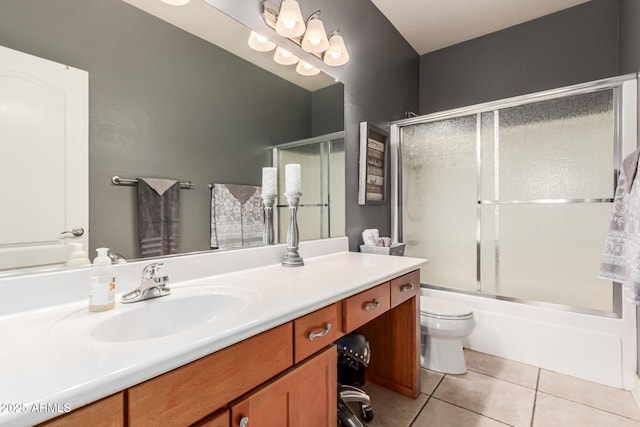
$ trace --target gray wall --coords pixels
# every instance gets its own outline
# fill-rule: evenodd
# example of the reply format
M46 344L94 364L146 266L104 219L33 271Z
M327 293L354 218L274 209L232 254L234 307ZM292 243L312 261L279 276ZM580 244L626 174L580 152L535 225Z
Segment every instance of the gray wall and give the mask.
M366 228L379 228L382 235L390 236L390 204L367 206L357 205L358 183L359 132L359 122L366 121L384 129L389 121L401 119L405 111L418 111L419 56L374 5L370 0L305 0L300 2L303 15L307 17L318 9L328 32L339 27L350 54L350 62L340 67L330 68L318 61L309 60L344 83L344 106L346 173L346 232L351 250L358 250L362 230ZM206 0L224 12L250 27L267 33L277 41L281 41L263 22L259 12L259 1Z
M618 36L619 5L617 0L593 0L581 5L519 25L443 49L422 56L420 60L420 115L539 91L618 75Z
M63 63L89 72L90 253L97 246L108 246L129 258L137 256L135 216L135 187L112 186L109 179L114 175L125 177L152 176L191 180L197 185L195 189L181 191L181 251L205 250L209 248L210 182L260 184L262 166L271 164L269 145L311 137L311 94L224 51L159 20L119 0L3 0L0 4L0 45Z

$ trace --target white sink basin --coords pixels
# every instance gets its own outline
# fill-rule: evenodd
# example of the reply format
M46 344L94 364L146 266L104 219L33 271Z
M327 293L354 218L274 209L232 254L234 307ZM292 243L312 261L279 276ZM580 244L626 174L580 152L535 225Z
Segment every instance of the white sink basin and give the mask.
M117 314L94 326L89 333L92 338L101 341L111 342L136 341L162 337L179 333L198 326L202 326L237 313L247 308L250 299L243 295L219 293L204 293L192 295L171 295L130 304L131 309Z

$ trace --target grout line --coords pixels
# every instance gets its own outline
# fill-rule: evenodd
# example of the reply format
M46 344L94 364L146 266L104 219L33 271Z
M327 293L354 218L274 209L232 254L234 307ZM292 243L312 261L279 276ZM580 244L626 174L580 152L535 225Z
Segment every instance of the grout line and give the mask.
M570 402L589 408L602 412L612 415L631 420L637 423L640 422L640 420L624 415L613 412L609 410L597 407L578 401L561 396L548 392L543 391L539 391L539 393L545 394L550 396Z
M413 418L408 425L408 427L413 427L413 425L416 421L422 412L425 408L428 402L431 400L432 396L433 395L427 395L427 399L425 402Z
M422 412L426 407L426 406L433 396L433 395L439 386L443 381L447 374L443 374L443 375L434 388L431 392L430 394L422 393L421 391L421 394L425 394L427 397L427 399L420 409L413 418L409 424L408 427L412 427ZM420 369L424 369L426 368L422 368Z
M539 367L538 370L536 384L535 390L531 418L530 427L533 427L534 423L536 406L537 401L538 389L540 380L541 370Z
M437 398L432 396L434 400L435 399L438 400L444 403L461 409L475 414L480 416L484 418L490 419L499 423L502 424L513 427L512 425L500 420L475 411L468 408L466 408L457 404L452 403L442 399Z

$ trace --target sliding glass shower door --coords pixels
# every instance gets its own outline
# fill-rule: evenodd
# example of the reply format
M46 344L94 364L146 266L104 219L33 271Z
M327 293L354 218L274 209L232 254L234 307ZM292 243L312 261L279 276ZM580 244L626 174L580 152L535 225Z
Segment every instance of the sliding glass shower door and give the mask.
M599 90L583 90L579 93L520 101L514 105L495 106L466 113L400 126L401 218L402 239L407 244L406 255L429 258L430 263L423 271L422 282L430 285L472 292L479 292L521 300L551 303L572 308L609 313L613 311L613 285L597 278L610 215L621 151L619 140L619 86Z

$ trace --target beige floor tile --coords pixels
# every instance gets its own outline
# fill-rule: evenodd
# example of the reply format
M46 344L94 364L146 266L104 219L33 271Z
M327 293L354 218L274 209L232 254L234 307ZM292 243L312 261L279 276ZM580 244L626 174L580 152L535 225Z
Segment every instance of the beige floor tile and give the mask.
M464 349L468 369L477 372L527 387L535 389L537 384L539 368L521 363L475 351Z
M543 393L538 392L536 400L536 407L532 427L632 427L640 427L640 422L626 418L571 401Z
M636 404L631 392L587 381L573 377L542 369L540 375L538 390L542 392L567 399L609 412L640 421L640 410Z
M421 392L425 394L431 395L444 376L444 374L436 372L422 368L421 371Z
M504 427L507 425L502 423L464 409L439 400L435 398L431 398L416 420L411 427Z
M374 415L374 419L366 424L369 427L408 427L423 407L429 396L422 394L416 399L409 398L369 382L363 388L369 395L371 399Z
M529 427L532 414L535 395L535 390L471 371L463 375L446 375L432 396L439 399L516 427Z

